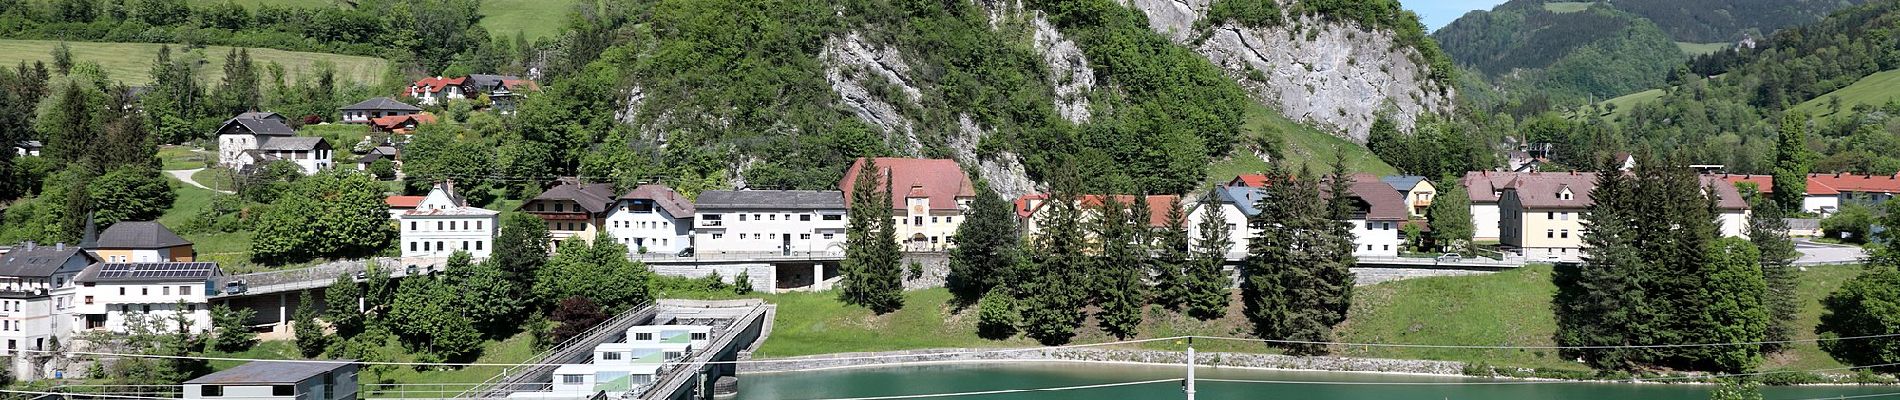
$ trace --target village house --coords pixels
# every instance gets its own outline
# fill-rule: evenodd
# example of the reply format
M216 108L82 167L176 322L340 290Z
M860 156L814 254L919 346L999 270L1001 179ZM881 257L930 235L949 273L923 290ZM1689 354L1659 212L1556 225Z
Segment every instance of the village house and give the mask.
M414 207L397 216L400 234L401 252L403 258L445 258L457 251L464 251L476 259L485 259L491 254L498 229L499 212L467 205L466 201L456 190L453 181L444 181L436 184Z
M1349 189L1355 210L1349 222L1353 227L1354 255L1361 257L1396 257L1401 250L1403 242L1399 232L1400 224L1407 220L1409 206L1392 185L1373 175L1355 175ZM1235 246L1229 250L1229 258L1237 258L1246 254L1246 243L1265 227L1254 223L1259 211L1255 206L1265 195L1262 189L1271 184L1263 174L1240 175L1224 185L1212 189L1188 211L1188 227L1196 226L1208 216L1203 207L1219 207L1220 217L1226 221L1230 239ZM1197 243L1202 239L1197 230L1190 229L1191 240ZM1322 193L1324 197L1331 198L1331 193Z
M282 400L356 400L358 396L358 365L350 360L327 360L319 362L270 361L255 361L186 381L181 385L182 399Z
M1436 194L1436 187L1426 177L1411 175L1382 176L1378 179L1389 185L1400 194L1411 218L1424 218Z
M1900 193L1900 175L1868 175L1839 173L1827 174L1817 173L1806 175L1806 193L1803 198L1802 211L1815 213L1824 217L1838 211L1842 206L1851 204L1868 207L1874 206L1891 199ZM1720 178L1734 184L1753 183L1759 192L1765 194L1773 194L1776 188L1771 175L1721 174Z
M695 207L691 201L665 185L648 184L639 186L620 196L606 218L607 230L610 236L624 245L634 254L656 253L663 254L676 254L692 246L692 232Z
M189 322L189 331L202 332L211 327L208 299L212 279L223 274L217 263L207 262L106 262L89 265L74 279L80 284L77 293L81 300L74 312L81 322L74 324L75 331L103 330L113 332L127 332L128 318L138 318L155 330L175 330L174 317L183 313Z
M709 191L700 194L695 204L696 215L693 241L699 254L759 253L784 255L821 253L842 255L846 229L844 196L841 191L765 190L744 190L740 191Z
M35 140L24 140L18 142L14 148L18 156L40 156L43 146L42 142Z
M1498 242L1501 236L1501 213L1498 202L1504 186L1520 173L1510 172L1475 171L1467 173L1458 184L1463 185L1467 191L1474 227L1473 240L1477 242ZM1533 173L1528 171L1521 173Z
M944 251L953 246L952 238L964 219L964 213L976 195L972 183L955 160L881 157L874 159L886 188L879 188L891 197L893 218L897 219L895 236L906 252ZM847 206L866 159L860 157L847 171L839 186L845 194Z
M557 245L561 241L575 236L591 242L606 227L605 220L617 201L613 186L605 183L583 183L573 180L569 180L544 192L521 205L517 210L538 217L546 222L553 244Z
M424 78L412 83L404 93L409 97L415 98L422 105L435 105L444 104L451 100L467 99L467 95L463 91L463 85L466 81L466 77L448 78L438 76Z
M1044 212L1051 203L1052 194L1029 194L1018 198L1014 205L1021 229L1025 232L1025 238L1031 239L1040 234L1042 230ZM1100 210L1112 200L1119 203L1126 208L1133 207L1138 197L1131 195L1079 195L1076 200L1082 211L1081 219L1085 223L1094 221L1102 215ZM1161 229L1167 226L1167 212L1180 200L1180 196L1172 195L1149 195L1144 198L1149 205L1149 213L1145 216L1132 216L1145 223L1150 229Z
M386 97L378 97L340 108L343 123L368 123L377 118L412 115L422 112L421 108Z
M76 306L75 292L78 286L74 278L89 266L99 262L97 258L79 247L64 244L44 245L25 242L0 256L0 339L6 344L0 355L12 356L21 355L20 350L49 350L52 342L68 343L75 319L68 317ZM42 371L34 361L43 357L13 357L14 364L7 368L21 379L36 379Z
M403 135L412 134L421 124L431 124L439 121L435 115L425 112L413 114L388 116L371 119L368 123L373 132L379 132Z
M331 145L320 137L294 137L294 131L281 114L267 112L247 112L225 121L217 130L220 165L239 171L249 171L270 162L287 161L297 165L302 173L310 175L331 167L333 154Z
M151 221L122 221L112 225L99 235L97 239L89 248L98 258L109 263L160 262L193 262L196 254L191 242L179 236L161 224Z
M396 147L388 145L374 146L369 150L357 157L357 169L361 171L367 171L377 160L389 160L398 172L398 178L401 178L401 161L399 157L399 151Z
M1498 198L1500 246L1530 259L1561 261L1579 261L1585 254L1583 239L1585 228L1584 214L1592 203L1590 195L1596 184L1596 173L1531 173L1511 174L1501 183L1491 182ZM1720 235L1730 237L1745 237L1749 207L1731 182L1717 176L1704 175L1698 180L1702 186L1716 197Z

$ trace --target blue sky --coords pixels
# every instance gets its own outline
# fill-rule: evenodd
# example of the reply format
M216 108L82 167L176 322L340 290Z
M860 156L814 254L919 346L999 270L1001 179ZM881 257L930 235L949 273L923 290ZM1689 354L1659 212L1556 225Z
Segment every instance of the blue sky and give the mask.
M1435 30L1451 22L1471 10L1483 9L1487 10L1505 1L1503 0L1400 0L1405 7L1418 13L1427 29Z

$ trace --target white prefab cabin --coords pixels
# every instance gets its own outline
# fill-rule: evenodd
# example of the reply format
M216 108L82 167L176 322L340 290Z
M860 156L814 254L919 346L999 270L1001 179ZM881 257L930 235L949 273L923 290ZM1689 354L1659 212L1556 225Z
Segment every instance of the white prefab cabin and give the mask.
M605 343L596 346L593 355L593 363L604 365L660 364L681 361L691 357L696 348L690 343Z
M711 332L712 328L708 326L688 325L652 325L648 326L636 326L629 328L626 332L626 343L664 344L675 343L685 343L690 344L695 348L703 349L710 345Z

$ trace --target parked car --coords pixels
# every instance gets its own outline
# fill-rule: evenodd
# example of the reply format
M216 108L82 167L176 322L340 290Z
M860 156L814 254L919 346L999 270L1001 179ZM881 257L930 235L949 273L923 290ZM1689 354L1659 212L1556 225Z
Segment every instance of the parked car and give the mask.
M234 281L226 282L222 291L226 294L241 294L246 292L247 288L246 283L241 280L236 280Z
M1463 258L1460 254L1456 253L1449 253L1438 256L1435 261L1442 263L1449 262L1459 262L1463 260Z
M680 251L675 255L678 257L695 257L695 249L692 247L686 247Z

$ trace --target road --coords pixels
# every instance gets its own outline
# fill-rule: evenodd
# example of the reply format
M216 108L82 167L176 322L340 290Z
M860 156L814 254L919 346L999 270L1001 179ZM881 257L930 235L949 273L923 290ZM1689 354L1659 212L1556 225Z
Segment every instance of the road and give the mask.
M1854 246L1830 244L1814 242L1807 239L1795 239L1796 250L1801 254L1796 263L1805 264L1822 264L1855 262L1865 256L1865 252L1861 248Z
M198 169L176 170L166 170L165 172L171 175L175 178L189 185L223 194L234 194L234 192L214 189L195 181L192 177L196 172L204 170L204 168L196 168Z

